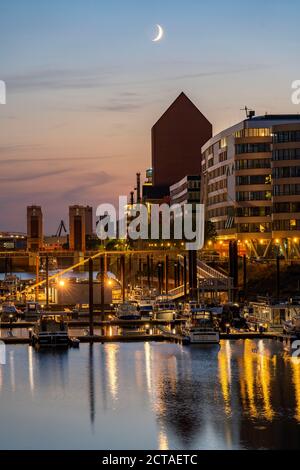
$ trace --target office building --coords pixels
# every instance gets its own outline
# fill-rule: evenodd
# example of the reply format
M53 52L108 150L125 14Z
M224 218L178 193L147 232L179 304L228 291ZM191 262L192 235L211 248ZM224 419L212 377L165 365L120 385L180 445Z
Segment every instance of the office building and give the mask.
M223 131L208 141L202 148L202 171L203 177L201 199L206 205L206 217L214 223L221 243L227 240L237 240L252 257L269 257L279 253L286 257L294 256L299 257L300 197L300 115L268 115L257 117L251 115L249 118Z
M187 204L195 204L200 203L200 191L201 179L200 175L190 175L186 176L178 182L174 184L170 187L170 205L178 204L182 205Z
M40 206L27 206L27 251L40 251L43 247L43 216L42 211Z
M151 172L147 176L147 181L143 188L143 198L148 201L155 200L162 200L169 195L169 187L179 181L187 175L199 175L201 168L200 162L201 152L201 148L212 135L212 125L200 111L184 93L181 93L155 124L152 129L152 165Z
M80 206L76 205L69 207L69 232L70 230L69 243L70 249L76 251L85 251L86 247L86 237L92 235L93 231L93 224L92 207L88 206Z

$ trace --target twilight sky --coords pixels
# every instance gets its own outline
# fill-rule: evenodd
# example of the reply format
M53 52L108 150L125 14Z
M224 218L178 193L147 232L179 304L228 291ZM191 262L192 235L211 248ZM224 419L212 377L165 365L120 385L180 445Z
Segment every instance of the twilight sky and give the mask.
M128 194L134 184L136 171L144 172L150 165L150 128L181 91L185 92L213 124L215 132L245 118L240 109L246 104L260 113L300 112L300 107L291 103L291 82L300 78L299 0L253 0L249 2L228 0L80 0L0 0L0 78L7 84L7 105L0 105L0 230L25 230L26 204L42 204L46 232L54 234L61 218L68 222L68 205L75 203L97 205L102 202L115 202L118 194ZM165 28L165 38L159 43L152 43L157 22Z

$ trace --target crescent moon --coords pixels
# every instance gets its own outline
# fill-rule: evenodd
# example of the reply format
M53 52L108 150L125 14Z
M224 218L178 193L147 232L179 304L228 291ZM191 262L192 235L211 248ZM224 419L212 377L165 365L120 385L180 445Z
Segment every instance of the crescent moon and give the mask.
M158 32L157 36L151 41L156 42L157 42L161 40L164 34L164 31L161 25L157 24Z

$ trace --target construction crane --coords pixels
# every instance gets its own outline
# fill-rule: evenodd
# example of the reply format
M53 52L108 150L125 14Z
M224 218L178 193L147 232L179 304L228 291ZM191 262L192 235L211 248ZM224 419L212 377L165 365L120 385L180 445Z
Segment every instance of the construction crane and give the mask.
M63 230L66 235L67 232L64 221L62 219L61 221L58 228L55 236L57 237L61 237L62 232Z

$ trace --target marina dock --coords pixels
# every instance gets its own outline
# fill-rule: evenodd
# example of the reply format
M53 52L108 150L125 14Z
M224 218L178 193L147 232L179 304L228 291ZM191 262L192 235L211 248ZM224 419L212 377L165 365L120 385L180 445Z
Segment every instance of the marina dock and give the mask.
M117 342L141 342L146 341L165 342L163 341L178 343L182 343L184 339L182 335L170 332L162 329L160 334L133 333L121 335L96 335L92 336L86 335L81 335L75 336L79 339L80 343L89 343L94 342L94 343ZM257 339L273 339L282 342L284 338L283 334L275 332L268 332L260 334L259 332L233 332L229 333L220 333L220 340L244 340L248 339L252 340ZM30 340L29 337L22 337L9 336L0 338L5 344L30 344Z

